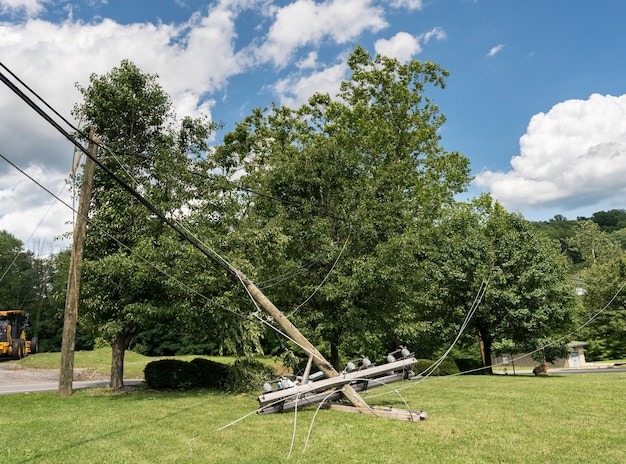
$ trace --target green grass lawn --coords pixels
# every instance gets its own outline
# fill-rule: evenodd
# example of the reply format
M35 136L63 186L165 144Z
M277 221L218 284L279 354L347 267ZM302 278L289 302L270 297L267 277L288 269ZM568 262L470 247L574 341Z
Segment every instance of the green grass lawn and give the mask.
M105 389L77 391L71 398L60 398L53 393L0 396L0 407L4 415L4 436L0 462L17 463L270 463L283 462L330 463L626 463L626 373L555 375L547 377L521 376L460 376L430 379L418 384L394 384L395 392L382 396L383 387L365 395L369 403L404 408L404 400L413 409L423 409L429 413L429 420L411 423L335 411L307 409L293 414L252 415L224 429L219 429L254 411L257 405L255 396L242 395L234 396L203 391L183 392L157 392L145 390L121 394Z

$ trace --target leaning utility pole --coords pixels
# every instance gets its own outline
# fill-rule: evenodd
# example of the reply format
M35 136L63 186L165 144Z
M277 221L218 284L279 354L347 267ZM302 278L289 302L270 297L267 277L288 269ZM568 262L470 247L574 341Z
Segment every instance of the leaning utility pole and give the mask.
M95 164L92 158L96 157L98 148L93 127L90 131L88 149L90 156L86 157L81 185L79 206L74 228L65 307L61 357L59 384L58 392L61 397L72 396L74 356L80 285L80 277L81 273L80 266L82 261L86 234L86 228L93 183Z
M252 297L261 307L267 313L276 321L289 337L290 337L310 355L313 357L313 361L317 366L327 377L332 378L340 375L334 368L323 356L282 313L261 291L261 290L240 271L233 269L232 271L245 286ZM375 414L370 407L351 385L345 384L342 388L343 395L356 407L362 410Z

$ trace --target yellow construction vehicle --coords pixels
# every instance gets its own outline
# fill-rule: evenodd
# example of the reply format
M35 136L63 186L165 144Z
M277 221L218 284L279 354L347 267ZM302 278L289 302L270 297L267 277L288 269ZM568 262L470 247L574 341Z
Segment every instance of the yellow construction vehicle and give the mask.
M28 326L28 315L21 310L0 310L0 356L9 356L15 359L19 359L29 354L35 354L38 350L38 341L35 336L30 341L26 339L26 330Z

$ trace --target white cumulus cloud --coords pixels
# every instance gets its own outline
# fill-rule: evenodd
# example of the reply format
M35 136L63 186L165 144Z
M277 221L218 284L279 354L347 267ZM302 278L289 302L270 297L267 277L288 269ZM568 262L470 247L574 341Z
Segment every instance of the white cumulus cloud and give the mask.
M411 10L421 10L423 7L423 0L394 0L391 2L391 6L397 8L405 8Z
M524 135L520 139L520 155L511 158L512 169L507 172L483 171L476 176L475 185L482 189L491 191L492 195L510 210L558 208L563 212L574 211L583 207L595 206L599 209L609 209L614 205L623 205L623 196L626 190L626 95L618 96L593 94L586 100L568 100L556 105L547 113L540 113L533 116Z
M446 38L446 35L442 28L437 27L428 32L414 36L405 32L400 32L389 39L380 39L374 43L376 52L382 55L395 58L402 62L407 62L422 51L421 43L427 43L432 39L442 40Z
M405 32L399 32L390 39L379 39L375 44L375 48L376 52L382 55L398 59L399 61L404 62L408 61L415 55L421 53L421 47L418 38Z
M43 11L45 4L50 2L48 0L0 0L0 12L5 13L13 13L22 12L26 14L27 16L32 17L36 16Z
M346 63L341 63L307 75L292 75L285 79L278 81L274 88L275 93L279 96L280 104L294 108L298 107L305 103L315 92L327 93L332 96L336 95L339 90L341 81L345 79L348 69Z
M312 0L297 0L282 8L275 9L275 21L269 31L265 45L258 52L258 56L261 61L269 61L278 66L283 65L300 46L320 44L326 37L339 44L350 41L366 30L375 32L387 27L383 9L373 5L371 0L329 0L319 3Z

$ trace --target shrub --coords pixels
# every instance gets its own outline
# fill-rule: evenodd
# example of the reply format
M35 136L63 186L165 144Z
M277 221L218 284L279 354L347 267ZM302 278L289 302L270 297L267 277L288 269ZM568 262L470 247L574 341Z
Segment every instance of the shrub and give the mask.
M175 389L184 390L196 388L207 388L234 393L243 393L260 392L264 383L273 379L276 375L272 367L252 358L245 358L238 360L231 366L201 358L196 358L189 362L171 359L159 360L148 363L144 369L145 382L149 387L157 389Z
M198 387L220 390L226 390L226 386L228 381L229 370L229 366L221 363L201 358L195 358L190 363L196 366L197 371Z
M236 361L230 367L227 382L227 390L233 393L247 393L258 392L262 390L262 385L275 377L276 373L272 367L252 358L243 358Z
M456 359L455 362L460 372L463 374L465 373L473 375L484 375L487 371L483 367L482 361L472 358L463 358L459 359Z
M152 388L159 389L179 389L183 390L198 387L198 369L195 364L173 359L166 359L164 360L159 360L148 363L144 369L144 378L147 385Z

